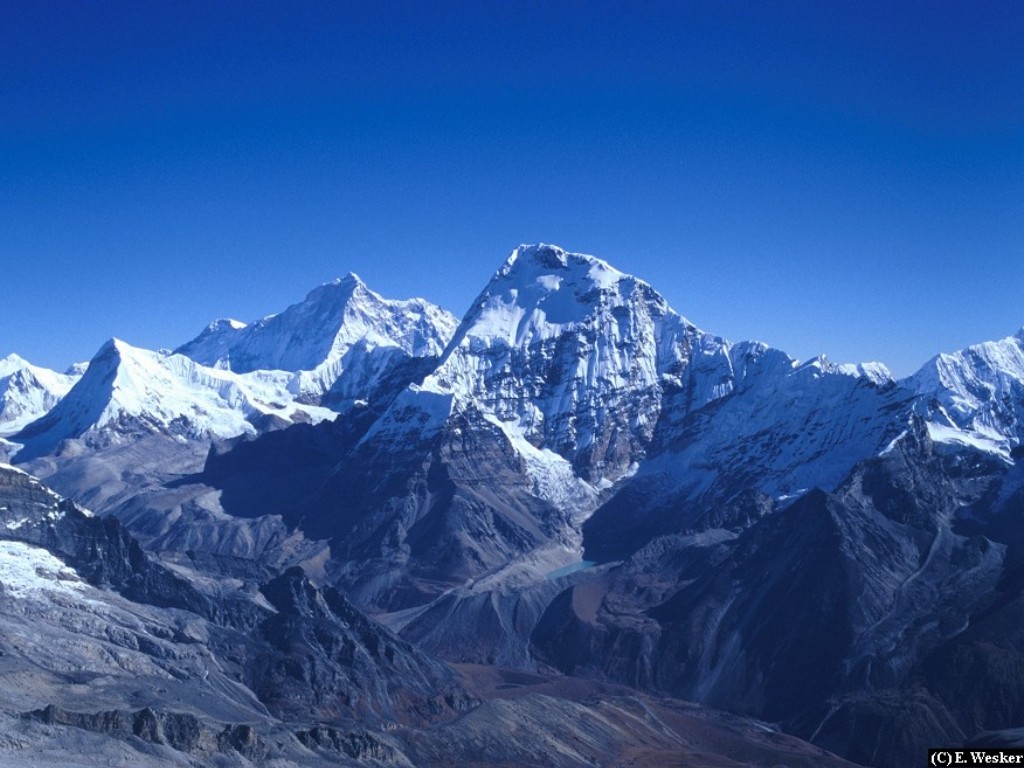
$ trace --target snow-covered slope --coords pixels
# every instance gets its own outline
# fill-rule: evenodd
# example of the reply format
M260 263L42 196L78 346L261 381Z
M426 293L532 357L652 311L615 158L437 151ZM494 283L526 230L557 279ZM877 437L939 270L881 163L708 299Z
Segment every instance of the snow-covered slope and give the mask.
M446 417L451 410L476 409L503 429L531 463L537 464L543 451L551 463L569 463L576 474L594 484L613 481L629 471L641 457L660 413L663 390L678 386L695 349L720 344L674 312L646 282L620 272L596 257L567 252L553 245L535 245L516 248L482 292L459 327L440 364L413 397L406 396L397 405L407 408L416 403L435 417ZM701 396L711 399L722 393L710 381Z
M80 380L51 411L11 438L27 447L19 459L50 452L64 439L88 436L96 446L121 443L139 436L153 433L175 436L182 440L254 434L266 427L301 421L318 421L333 417L333 413L320 407L296 404L287 389L291 376L283 372L258 372L242 374L205 367L182 355L153 352L135 347L113 338L103 345Z
M672 470L680 475L694 469L707 478L708 471L717 475L715 479L754 485L771 497L795 496L812 487L832 488L842 480L855 463L876 453L891 440L899 422L892 415L909 400L908 394L899 388L883 365L871 364L860 366L833 364L823 356L802 363L764 344L745 342L729 346L733 395L705 411L696 411L679 432L667 427L664 438L677 462ZM740 489L722 485L720 491L727 495Z
M77 368L67 374L61 374L51 370L32 365L17 355L13 354L0 360L0 436L15 433L53 408L81 376L82 371Z
M1000 340L981 343L957 352L937 355L905 382L922 398L917 409L928 418L931 437L938 442L972 445L1008 457L1010 449L1020 444L1024 435L1024 328L1015 335Z
M896 384L881 366L839 366L820 358L801 363L761 343L743 342L734 344L725 343L718 354L699 361L706 369L704 377L711 378L711 370L729 393L716 401L696 406L687 386L669 396L647 458L633 477L584 526L588 555L608 560L623 557L653 537L691 529L744 527L752 514L763 514L775 504L782 505L814 488L833 490L847 475L855 463L883 451L905 427L913 395Z
M307 401L317 401L329 392L334 403L366 398L394 366L409 358L435 358L439 356L456 328L457 318L423 299L387 300L369 289L357 275L353 274L314 289L304 300L280 313L247 325L235 320L216 320L195 339L178 348L177 352L205 365L245 373L266 369L298 372L289 387L295 395Z
M630 475L655 452L659 456L651 470L675 497L685 486L690 500L708 490L721 475L734 474L729 486L747 479L776 496L819 485L834 487L856 461L879 451L890 431L889 396L878 394L896 386L882 364L834 365L823 358L801 365L782 352L757 342L732 343L700 330L674 311L646 282L620 272L596 257L566 252L554 246L541 245L516 248L473 305L435 372L400 398L378 429L397 439L404 429L440 428L452 413L474 410L502 428L527 462L542 497L558 500L544 488L568 487L576 477L599 489Z

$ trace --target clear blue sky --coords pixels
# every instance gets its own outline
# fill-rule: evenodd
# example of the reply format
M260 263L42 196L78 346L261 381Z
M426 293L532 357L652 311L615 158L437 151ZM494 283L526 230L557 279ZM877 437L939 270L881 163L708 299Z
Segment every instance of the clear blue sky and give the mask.
M541 241L599 255L650 282L683 314L706 329L734 339L760 338L802 359L823 352L838 361L882 360L904 375L936 352L1011 334L1024 324L1024 3L1016 1L563 3L541 2L62 2L5 2L0 42L0 353L12 351L52 368L90 357L109 335L151 348L176 346L222 315L248 320L285 308L319 283L353 270L388 297L423 295L460 315L514 245Z

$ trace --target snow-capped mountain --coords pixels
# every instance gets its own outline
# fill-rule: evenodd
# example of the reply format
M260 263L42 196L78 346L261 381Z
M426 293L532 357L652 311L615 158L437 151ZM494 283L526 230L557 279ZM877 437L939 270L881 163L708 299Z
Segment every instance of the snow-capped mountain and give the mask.
M453 396L457 410L472 405L501 426L514 439L569 460L578 475L592 482L616 480L640 458L659 416L663 389L678 385L696 347L716 343L675 312L646 282L620 272L596 257L567 252L555 246L541 245L516 248L473 304L436 371L424 381L421 391ZM704 396L717 396L712 385Z
M457 330L437 369L418 387L411 387L367 436L368 440L409 442L451 423L454 414L475 413L500 428L521 457L538 497L585 516L600 504L600 493L618 481L642 489L642 499L629 497L629 511L607 513L638 533L647 514L675 527L683 522L665 508L686 509L692 519L749 486L773 497L795 496L815 486L835 488L854 462L879 452L899 431L893 420L893 403L907 400L882 364L835 365L820 357L802 365L784 353L757 342L733 343L701 330L674 311L652 287L594 257L567 252L553 245L517 247L485 288Z
M883 451L904 430L914 394L897 385L881 366L838 366L820 357L802 364L782 352L757 343L724 344L720 355L703 361L730 392L705 408L693 408L687 387L669 397L647 458L639 469L585 525L588 557L622 558L652 537L690 529L742 527L747 522L748 510L742 510L734 520L724 512L732 500L752 491L764 496L767 504L784 504L814 488L833 490L846 476L855 463Z
M419 601L480 574L502 568L529 553L535 562L528 570L540 576L578 557L578 521L594 510L608 486L636 468L659 418L664 392L679 385L694 348L719 344L675 313L650 286L591 256L572 254L552 245L517 247L474 302L434 371L419 385L411 384L367 431L317 498L296 516L314 537L331 539L341 551L362 557L379 552L383 555L343 576L369 603L385 596L391 607ZM708 398L718 394L711 383L703 390Z
M1024 607L1024 475L1018 467L1024 433L1024 333L935 358L913 376L898 381L879 363L835 365L822 356L802 363L759 341L732 342L701 330L672 309L652 287L592 256L536 244L514 249L460 322L425 301L383 300L353 275L313 290L303 302L255 323L220 320L175 353L145 351L112 339L61 401L11 438L26 446L15 458L63 494L119 519L177 566L275 582L255 603L276 610L259 641L277 649L257 658L245 684L281 705L308 712L312 666L296 666L302 681L267 673L264 661L340 632L335 608L289 564L310 566L310 578L340 589L406 639L451 661L512 666L535 674L540 663L756 715L866 763L885 763L878 748L905 763L923 747L1024 720L1017 650ZM0 518L9 531L27 531L20 517ZM311 634L293 624L299 614L320 628ZM8 549L0 571L29 550ZM24 567L12 589L26 593ZM901 735L923 717L929 728Z
M604 489L634 470L644 454L661 413L664 392L679 388L687 374L696 382L695 396L701 404L728 392L715 378L703 378L690 361L721 347L723 340L702 332L670 308L667 303L648 283L619 271L598 258L543 244L521 246L513 251L472 305L435 371L421 383L404 392L366 438L381 442L410 440L443 428L456 414L481 418L498 427L519 456L537 497L582 516L594 510Z
M167 434L181 440L230 437L255 433L270 426L299 422L315 422L335 416L325 408L296 404L288 389L292 376L284 372L256 372L245 374L205 367L182 355L147 351L113 338L102 346L81 378L52 410L11 437L26 446L19 460L53 451L65 439L86 437L97 446L122 443L147 434Z
M59 402L82 375L84 367L77 366L64 374L33 365L14 353L0 360L0 436L13 434L45 414Z
M934 357L906 382L920 397L919 411L929 419L932 438L937 441L968 444L1009 457L1009 451L1024 439L1024 328L1013 336L970 346L963 350Z
M538 578L580 557L580 525L593 511L614 522L616 542L640 547L655 527L676 530L747 487L775 497L799 494L819 483L833 489L856 461L881 450L899 431L891 411L900 391L882 365L836 366L821 359L803 365L761 343L732 343L702 331L674 311L649 285L592 257L541 244L517 248L491 279L460 325L436 369L418 385L410 385L366 431L320 494L294 517L311 536L331 539L351 566L343 565L345 584L375 606L403 607L401 600L419 601L466 579L511 568L516 580ZM602 505L613 491L631 502L619 508ZM621 495L630 488L643 489L640 496Z
M597 258L542 244L517 247L487 284L461 322L424 300L384 300L353 274L312 290L305 300L253 324L221 319L173 355L138 350L118 341L107 344L68 401L18 435L29 446L21 458L46 454L66 438L86 435L95 447L136 434L223 437L258 433L265 425L329 418L328 411L300 403L317 402L344 411L361 400L377 404L358 419L368 425L355 444L359 465L392 454L391 474L424 450L471 428L479 450L512 461L528 495L557 511L545 535L521 537L536 544L550 534L564 545L578 540L578 524L616 492L591 525L609 521L616 546L631 546L658 532L720 521L720 515L698 522L744 489L784 503L815 487L833 489L854 463L885 450L906 431L910 412L925 413L935 439L994 445L1004 456L1016 442L1024 366L1020 335L937 358L912 379L897 383L880 364L835 365L822 358L802 364L757 341L733 343L701 330L674 311L652 287Z
M216 320L195 339L179 347L176 351L204 365L245 373L264 370L280 370L297 373L289 385L292 394L306 402L318 402L323 398L336 405L367 398L402 364L417 358L436 358L441 354L457 325L456 317L422 299L388 300L369 289L357 275L351 274L312 290L304 300L275 315L247 324L234 320Z

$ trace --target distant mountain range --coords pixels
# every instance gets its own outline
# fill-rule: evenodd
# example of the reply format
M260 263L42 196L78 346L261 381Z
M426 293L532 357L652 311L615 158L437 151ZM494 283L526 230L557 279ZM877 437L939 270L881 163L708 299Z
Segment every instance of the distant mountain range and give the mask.
M88 550L61 545L63 533L23 537L10 521L0 532L29 563L53 557L76 573L39 590L112 588L131 599L200 616L210 663L243 693L228 695L234 710L190 707L202 735L214 726L261 748L239 760L302 759L302 749L350 741L353 722L365 729L370 758L383 764L451 759L526 765L522 753L466 746L475 712L503 723L585 733L583 702L599 687L628 711L624 697L666 695L745 716L856 762L887 767L921 760L926 748L1024 726L1024 593L1024 478L1018 469L1024 426L1024 332L935 357L912 376L896 380L883 365L798 361L758 341L731 342L693 326L646 283L592 257L537 244L514 249L460 321L423 300L385 300L353 274L315 289L300 303L252 324L220 319L172 353L147 351L110 339L87 365L59 375L11 356L0 363L0 448L17 466L109 521L105 534L137 550L135 588L111 578L90 581ZM558 703L531 710L517 697L507 713L476 683L497 674L559 688ZM408 734L395 741L382 723L448 723L445 737ZM62 728L89 699L64 699L66 681L47 689ZM584 765L588 753L563 746L535 764ZM135 705L98 697L87 711L130 710ZM794 739L786 748L795 761L817 753ZM296 747L263 748L281 728ZM7 601L37 593L10 587L0 568ZM619 735L609 750L634 750L633 736ZM730 759L748 753L750 726ZM176 712L170 695L146 705ZM196 759L214 760L206 747L190 750ZM671 737L652 765L673 751Z

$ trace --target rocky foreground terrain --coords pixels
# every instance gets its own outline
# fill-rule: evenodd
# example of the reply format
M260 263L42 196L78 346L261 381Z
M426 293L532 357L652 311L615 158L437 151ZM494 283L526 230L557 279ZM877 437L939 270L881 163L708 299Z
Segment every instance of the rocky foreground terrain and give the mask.
M148 556L115 518L95 518L17 469L0 466L0 670L5 684L0 692L0 760L5 765L275 765L565 765L771 764L842 765L842 760L760 723L624 687L491 667L447 664L420 651L364 615L333 588L318 589L295 567L275 576L228 562L217 578L215 561L168 567Z

